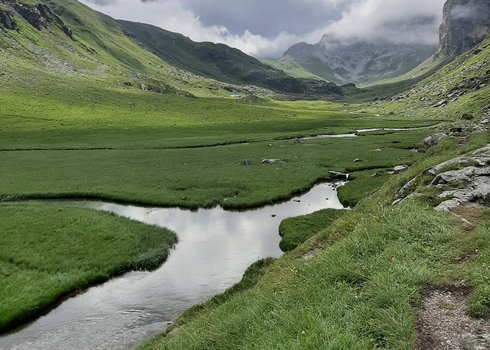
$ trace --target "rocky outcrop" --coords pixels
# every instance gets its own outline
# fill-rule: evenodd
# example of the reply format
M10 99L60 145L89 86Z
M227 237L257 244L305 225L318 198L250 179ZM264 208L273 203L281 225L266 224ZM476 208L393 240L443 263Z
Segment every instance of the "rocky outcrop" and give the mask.
M479 149L468 155L458 157L425 170L421 175L426 176L432 176L432 180L428 186L439 191L438 199L442 202L435 209L438 211L448 211L467 203L490 204L490 144L485 147ZM398 204L407 199L416 195L416 189L414 188L419 180L420 176L413 179L400 189L397 195L397 199L393 204Z
M424 139L424 146L425 150L427 150L437 145L443 138L447 137L448 136L444 133L439 133L428 137Z
M18 30L18 26L14 18L14 16L13 12L6 10L0 9L0 28L8 30Z
M41 3L30 5L20 3L16 0L4 0L4 3L9 6L14 10L32 26L39 30L46 30L51 25L58 27L67 35L72 39L72 30L62 21L60 17L53 12L49 7ZM16 23L14 29L19 29ZM0 13L0 22L1 18L2 15ZM10 11L4 11L8 13Z
M440 27L440 40L439 53L452 59L469 50L483 41L490 32L490 1L486 0L447 0L444 6L443 13L443 21Z

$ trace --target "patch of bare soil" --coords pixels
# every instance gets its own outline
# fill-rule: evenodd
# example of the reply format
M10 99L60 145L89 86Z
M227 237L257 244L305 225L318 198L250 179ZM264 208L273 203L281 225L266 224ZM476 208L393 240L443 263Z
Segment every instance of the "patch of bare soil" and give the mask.
M416 350L479 350L490 349L490 319L474 319L469 317L466 312L466 301L471 289L466 286L443 285L427 290L424 296L422 304L418 314L417 327L417 337Z

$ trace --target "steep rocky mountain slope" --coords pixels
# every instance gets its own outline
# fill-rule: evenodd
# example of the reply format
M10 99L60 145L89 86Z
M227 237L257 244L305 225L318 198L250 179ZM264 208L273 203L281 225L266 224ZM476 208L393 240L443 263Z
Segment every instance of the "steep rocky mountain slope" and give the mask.
M480 123L487 124L490 117L490 37L486 38L481 44L461 55L427 78L422 80L403 92L398 94L387 101L376 101L372 106L380 113L388 113L392 111L407 116L420 115L435 119L453 120L452 128L454 132L468 132L474 128L477 132L482 129Z
M490 2L487 0L450 0L445 3L443 13L443 22L440 28L440 42L439 53L447 57L454 58L467 51L483 41L490 32Z
M337 84L356 83L364 84L401 75L416 67L426 60L436 51L436 47L432 45L423 45L395 44L387 42L356 39L341 39L332 33L323 36L320 42L314 45L303 43L296 44L287 50L280 61L293 61L298 63L307 71Z
M13 58L23 58L25 68L40 70L42 75L47 72L81 74L110 78L116 79L118 86L142 88L158 92L178 94L219 95L267 94L274 93L291 95L295 98L313 96L317 98L334 99L342 94L342 90L333 84L312 79L300 79L289 76L282 71L270 67L236 49L210 43L196 43L181 35L169 32L149 25L118 21L92 10L74 0L1 0L0 5L0 26L3 30L0 40L1 55L13 70L20 67L13 64Z

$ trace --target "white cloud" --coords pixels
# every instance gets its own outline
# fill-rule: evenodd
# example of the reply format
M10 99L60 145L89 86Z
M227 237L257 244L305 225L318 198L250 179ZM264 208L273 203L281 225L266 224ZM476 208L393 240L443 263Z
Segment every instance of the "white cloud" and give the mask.
M312 44L318 42L325 33L333 31L340 37L347 38L352 36L368 39L384 38L392 41L437 43L438 27L442 13L443 0L360 0L260 0L269 5L250 7L251 2L246 0L234 2L236 6L241 5L247 8L242 17L247 17L248 21L243 21L248 28L240 33L220 23L211 23L219 18L232 24L234 19L225 16L236 16L236 8L221 13L221 17L210 17L209 13L213 11L219 12L224 0L215 0L206 2L207 10L206 25L194 8L198 8L196 0L163 0L142 2L141 0L81 0L81 2L99 11L116 18L152 24L170 31L181 33L196 41L208 41L227 44L255 57L278 57L290 46L301 41L305 41ZM294 16L300 3L314 10L334 12L333 8L343 9L342 15L339 20L339 11L323 21L316 29L294 33L288 23L288 18ZM280 31L268 32L262 27L263 33L253 24L259 22L253 18L264 17L264 9L273 8L276 3L279 8L272 13L266 13L272 22L277 19ZM429 18L434 15L435 19L432 23L414 25L410 19L422 16ZM307 22L313 18L295 18L295 20ZM276 11L281 11L281 17ZM302 14L307 17L307 11ZM295 30L299 30L296 24Z

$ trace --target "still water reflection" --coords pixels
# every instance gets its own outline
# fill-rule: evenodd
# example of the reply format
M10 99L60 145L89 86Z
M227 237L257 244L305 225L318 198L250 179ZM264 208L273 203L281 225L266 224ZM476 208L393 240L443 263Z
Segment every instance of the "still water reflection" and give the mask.
M0 349L131 349L161 332L184 311L193 305L205 301L238 282L246 268L259 259L280 256L278 226L284 218L306 214L325 208L343 209L337 197L335 185L322 184L314 187L310 192L283 203L251 211L231 212L218 208L193 212L179 209L146 208L95 202L49 202L56 205L86 207L110 212L145 223L169 228L177 233L179 241L166 262L154 272L131 272L65 301L58 307L21 330L0 338Z

